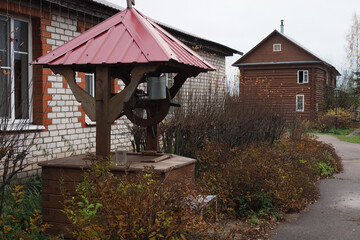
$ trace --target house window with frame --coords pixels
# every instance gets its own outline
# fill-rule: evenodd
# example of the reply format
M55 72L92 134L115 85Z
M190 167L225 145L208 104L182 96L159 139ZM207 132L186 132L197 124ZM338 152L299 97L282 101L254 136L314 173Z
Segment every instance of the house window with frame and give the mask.
M22 119L31 119L31 110L30 97L31 88L30 79L31 69L29 63L31 56L30 45L31 47L30 36L31 32L29 23L25 21L0 16L0 96L0 118L6 118L15 120Z
M310 82L309 81L309 71L307 70L298 70L297 73L298 84L302 84Z
M93 97L95 97L95 78L93 73L85 73L85 90Z
M279 51L281 51L281 44L273 44L273 50L274 52Z
M85 90L93 97L95 97L95 74L93 73L85 73ZM96 125L96 122L92 121L91 120L85 113L85 121L87 125Z
M296 95L296 111L299 112L304 112L304 95Z

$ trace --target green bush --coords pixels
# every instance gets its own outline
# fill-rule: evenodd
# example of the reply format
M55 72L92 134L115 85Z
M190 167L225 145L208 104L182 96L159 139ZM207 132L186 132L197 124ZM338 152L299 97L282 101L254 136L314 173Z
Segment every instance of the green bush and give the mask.
M11 189L8 185L5 192L6 196L4 204L3 212L0 218L0 235L1 239L30 239L28 240L37 239L49 239L42 233L48 228L48 224L42 224L41 215L41 183L39 178L34 178L25 186L13 186Z

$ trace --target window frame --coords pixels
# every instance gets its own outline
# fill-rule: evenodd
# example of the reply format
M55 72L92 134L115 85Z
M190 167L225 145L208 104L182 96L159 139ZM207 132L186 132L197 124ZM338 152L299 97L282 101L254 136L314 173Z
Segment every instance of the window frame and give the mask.
M95 97L95 74L93 73L85 73L84 82L85 80L85 91L91 95L93 97ZM91 76L92 77L92 81L90 82L92 82L91 86L92 92L90 93L87 91L86 86L86 78L87 76ZM85 112L85 121L86 125L91 126L97 125L96 124L96 122L91 120Z
M8 67L0 67L1 72L4 69L10 70L10 89L11 93L10 100L10 117L0 117L0 119L6 119L7 124L21 124L25 123L29 124L33 122L33 87L33 68L30 64L32 57L32 25L31 20L24 18L16 16L8 16L0 15L0 19L3 19L8 22L8 29L10 33L9 38L14 40L15 34L15 26L14 22L19 21L27 23L27 28L28 32L27 36L28 40L27 64L28 76L28 84L27 88L28 94L28 118L16 118L15 116L16 112L15 105L15 53L23 54L27 52L15 51L14 41L9 41L8 45L9 49L8 62Z
M304 109L305 103L305 99L304 94L297 94L296 97L296 112L304 112L305 108ZM299 101L298 102L298 97L302 97L302 108L300 109L298 109Z
M297 83L300 84L305 84L309 83L309 70L297 70ZM301 83L300 80L300 72L302 72L303 81Z
M273 44L273 50L274 52L278 52L282 51L281 44L280 43L277 43ZM279 49L276 49L276 47L279 47Z

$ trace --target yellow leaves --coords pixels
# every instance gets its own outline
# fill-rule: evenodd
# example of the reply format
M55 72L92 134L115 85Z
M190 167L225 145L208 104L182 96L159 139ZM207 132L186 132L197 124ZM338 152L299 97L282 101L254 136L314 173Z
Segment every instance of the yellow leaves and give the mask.
M12 227L11 226L7 226L7 225L3 227L4 233L7 234L11 229L12 231Z

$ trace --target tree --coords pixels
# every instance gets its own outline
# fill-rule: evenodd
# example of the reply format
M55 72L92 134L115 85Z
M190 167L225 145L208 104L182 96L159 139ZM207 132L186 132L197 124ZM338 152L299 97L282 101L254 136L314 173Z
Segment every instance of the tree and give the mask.
M356 111L359 105L360 85L360 19L355 12L352 20L352 24L346 37L347 44L346 48L348 65L349 70L351 71L347 79L347 88L350 94L354 96L354 102L355 120L357 116Z

